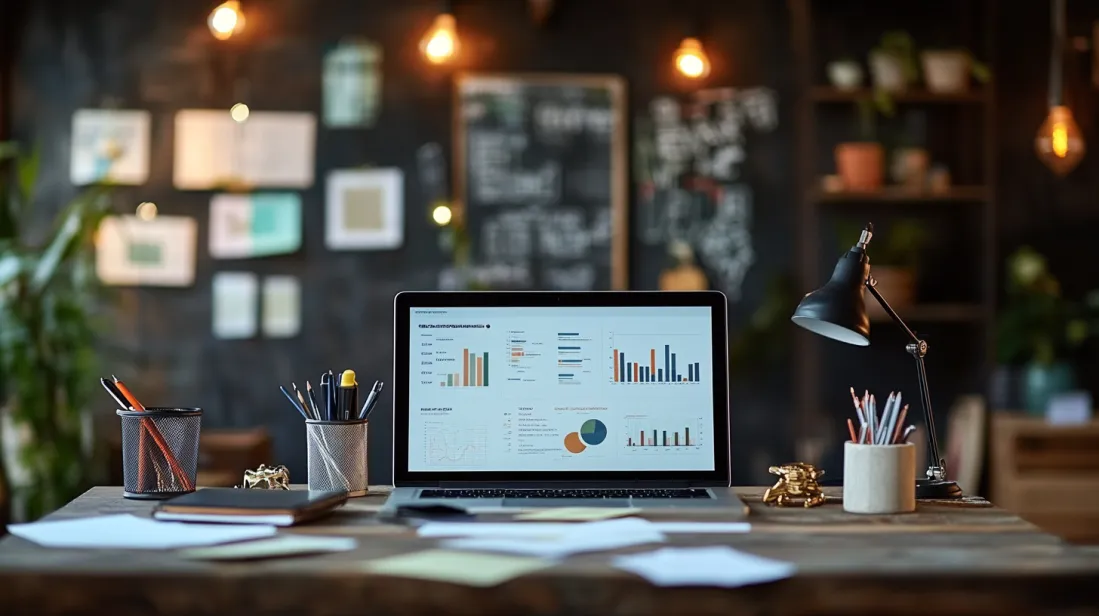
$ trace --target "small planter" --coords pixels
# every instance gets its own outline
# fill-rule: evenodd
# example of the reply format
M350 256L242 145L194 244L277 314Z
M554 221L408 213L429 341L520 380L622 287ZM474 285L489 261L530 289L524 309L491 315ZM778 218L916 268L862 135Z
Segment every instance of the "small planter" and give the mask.
M827 66L827 73L830 83L839 90L847 91L856 89L862 86L864 78L863 70L860 64L852 60L830 62Z
M883 180L884 154L881 144L871 142L850 142L837 145L834 152L836 168L846 190L855 191L872 191L880 188Z
M901 59L892 54L880 52L872 52L869 57L871 75L875 88L890 92L901 92L906 90L908 85Z
M914 271L909 268L890 266L875 266L871 260L871 273L877 282L876 288L894 310L903 315L903 311L915 304L916 290L916 279ZM865 303L869 317L874 320L883 320L889 317L879 303L868 297Z
M923 51L921 55L924 77L928 90L932 92L946 94L966 92L970 87L971 61L969 54L964 51Z
M891 176L895 183L907 189L918 191L926 189L929 164L929 156L927 150L920 148L899 148L893 152Z

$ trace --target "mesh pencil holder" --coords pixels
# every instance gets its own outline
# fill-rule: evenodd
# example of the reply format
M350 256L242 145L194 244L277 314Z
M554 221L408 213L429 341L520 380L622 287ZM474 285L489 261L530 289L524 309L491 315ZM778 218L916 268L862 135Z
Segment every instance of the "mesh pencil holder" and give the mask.
M197 408L168 408L150 407L144 411L116 410L121 420L124 497L135 499L163 499L195 491L202 410Z
M308 420L306 424L308 479L308 490L338 491L347 490L349 498L366 495L368 490L367 455L368 424L366 420L347 422Z

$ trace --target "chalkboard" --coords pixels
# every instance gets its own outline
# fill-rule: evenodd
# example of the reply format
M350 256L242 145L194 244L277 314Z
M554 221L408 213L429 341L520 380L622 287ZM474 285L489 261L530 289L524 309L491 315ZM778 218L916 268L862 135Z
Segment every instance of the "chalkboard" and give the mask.
M477 288L573 290L623 289L627 287L627 186L625 81L617 76L462 74L456 80L454 129L456 212L469 241L469 262L464 269L464 285Z

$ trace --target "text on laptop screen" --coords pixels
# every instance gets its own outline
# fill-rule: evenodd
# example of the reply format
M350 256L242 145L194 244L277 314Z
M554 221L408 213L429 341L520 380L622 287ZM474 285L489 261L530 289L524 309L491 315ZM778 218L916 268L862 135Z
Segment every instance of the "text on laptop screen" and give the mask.
M711 308L705 307L474 307L468 308L411 308L408 471L714 471Z

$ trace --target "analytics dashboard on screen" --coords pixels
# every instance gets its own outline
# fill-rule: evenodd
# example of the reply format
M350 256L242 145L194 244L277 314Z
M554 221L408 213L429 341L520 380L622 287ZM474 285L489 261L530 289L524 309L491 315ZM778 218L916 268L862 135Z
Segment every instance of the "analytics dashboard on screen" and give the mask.
M508 307L412 308L410 313L409 418L409 471L714 471L713 433L713 336L710 307L681 306L675 307Z

